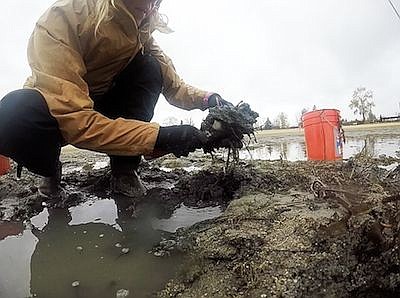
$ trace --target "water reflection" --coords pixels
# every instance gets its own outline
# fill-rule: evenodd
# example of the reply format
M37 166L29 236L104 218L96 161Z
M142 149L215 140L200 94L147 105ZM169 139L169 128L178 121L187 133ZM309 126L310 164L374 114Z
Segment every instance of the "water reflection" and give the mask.
M180 227L188 227L198 222L204 221L208 219L212 219L217 217L222 214L222 208L218 206L219 207L208 207L199 209L189 208L182 204L172 215L170 219L163 219L153 218L152 225L154 228L173 233Z
M129 216L127 212L122 212L117 220L122 231L117 230L114 225L105 224L100 222L107 221L114 213L113 211L104 218L99 216L99 222L91 222L79 224L76 219L74 223L72 214L80 213L63 209L50 209L47 226L41 231L34 229L32 231L39 241L31 258L31 293L39 297L113 297L119 289L126 289L140 297L153 290L158 289L172 276L174 265L174 258L159 260L147 252L160 240L160 233L151 229L144 219L136 220ZM79 287L73 288L72 283L79 280ZM129 254L123 254L122 249L129 249Z
M221 210L196 210L182 206L175 213L182 219L160 220L154 217L156 211L154 206L146 206L137 217L133 217L130 202L124 199L115 200L107 199L102 200L96 199L68 209L45 209L24 226L22 223L0 223L0 297L114 297L119 289L127 289L132 297L147 297L152 293L163 288L165 284L174 274L181 261L181 257L176 255L166 258L159 258L148 252L166 235L162 230L174 230L182 226L187 226L199 221L220 215ZM79 286L73 287L75 281L79 281Z
M38 240L30 230L23 231L23 227L21 223L9 223L5 224L0 223L0 230L3 230L3 234L0 238L0 251L0 297L28 297L31 295L30 288L30 278L31 274L30 261ZM4 225L11 225L9 224L18 226L18 233L12 232L8 235L4 234Z
M111 226L120 231L123 229L118 225L117 221L118 217L118 209L116 204L114 200L110 199L104 199L102 200L98 200L88 201L81 204L75 207L69 208L69 211L71 216L71 220L68 224L72 226L75 225L79 225L91 223L105 224ZM119 216L122 216L121 211Z
M297 140L290 142L284 141L277 143L271 143L261 147L251 148L249 151L245 150L240 151L239 157L242 159L267 160L289 160L287 161L306 160L306 149L304 141Z
M361 152L369 156L374 156L376 157L384 154L392 157L396 157L396 153L400 148L400 138L388 138L373 136L367 136L362 139L354 140L350 140L345 144L344 151L344 157L348 158L356 154Z
M250 153L246 150L240 150L240 159L269 160L286 160L290 161L305 160L307 159L305 142L303 136L294 137L292 136L285 139L281 137L275 139L272 137L265 143L254 148L250 148ZM361 152L369 156L377 157L384 154L392 157L396 157L396 153L400 148L400 137L387 135L380 136L376 135L364 135L361 137L348 137L343 149L343 158L347 159Z

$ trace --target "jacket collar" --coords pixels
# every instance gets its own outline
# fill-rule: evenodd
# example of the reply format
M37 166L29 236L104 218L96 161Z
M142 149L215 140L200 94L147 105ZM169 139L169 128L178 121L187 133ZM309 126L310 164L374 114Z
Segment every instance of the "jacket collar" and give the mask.
M116 6L116 10L114 13L114 21L120 25L124 31L128 36L134 35L137 36L139 31L139 27L134 17L129 11L125 5L122 0L116 0L115 2Z

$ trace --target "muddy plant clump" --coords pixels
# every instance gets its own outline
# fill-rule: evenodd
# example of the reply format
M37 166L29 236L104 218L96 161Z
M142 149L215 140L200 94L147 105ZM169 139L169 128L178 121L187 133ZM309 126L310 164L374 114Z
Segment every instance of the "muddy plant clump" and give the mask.
M205 132L209 140L203 150L207 153L211 153L216 149L223 148L227 148L233 152L235 158L238 156L238 149L242 148L244 144L243 141L245 135L250 137L254 136L254 128L253 126L256 122L258 117L258 113L251 110L250 106L246 103L240 103L236 106L228 106L218 107L210 109L209 114L203 122L200 129Z

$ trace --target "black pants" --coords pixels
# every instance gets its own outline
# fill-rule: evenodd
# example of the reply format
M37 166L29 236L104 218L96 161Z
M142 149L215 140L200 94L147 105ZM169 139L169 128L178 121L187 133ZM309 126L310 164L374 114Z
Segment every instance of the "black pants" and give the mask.
M55 119L49 112L46 102L40 93L34 90L22 89L11 92L0 101L0 154L11 158L34 173L47 177L55 175L61 148L64 142ZM162 78L160 66L157 60L152 56L139 53L123 71L114 79L112 88L105 94L100 96L91 96L95 103L94 109L108 117L114 119L120 117L128 119L135 119L148 122L152 119L155 106L162 89ZM138 167L140 160L140 156L110 156L112 172L117 173L129 173Z

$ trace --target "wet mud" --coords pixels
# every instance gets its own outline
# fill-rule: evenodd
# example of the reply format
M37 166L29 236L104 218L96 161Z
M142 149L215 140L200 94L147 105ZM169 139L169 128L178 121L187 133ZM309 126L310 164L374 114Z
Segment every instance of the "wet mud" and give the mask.
M108 166L97 168L96 161L107 159L102 155L93 155L79 151L74 151L65 157L62 184L69 194L64 200L56 202L45 202L37 194L38 177L25 172L20 180L16 180L14 173L0 177L0 217L2 222L25 220L41 212L45 208L69 208L94 196L118 199L124 203L120 204L132 218L139 215L145 204L156 205L159 218L168 218L179 206L200 207L221 206L223 212L221 216L172 232L153 248L153 253L166 259L175 252L183 253L185 261L177 276L156 295L160 297L333 297L392 297L400 295L400 253L399 249L400 209L400 160L395 158L358 156L342 162L328 163L273 161L241 161L227 168L223 160L214 160L200 156L177 160L166 157L155 161L143 163L139 173L149 190L146 197L135 200L112 196L109 190L110 171Z

